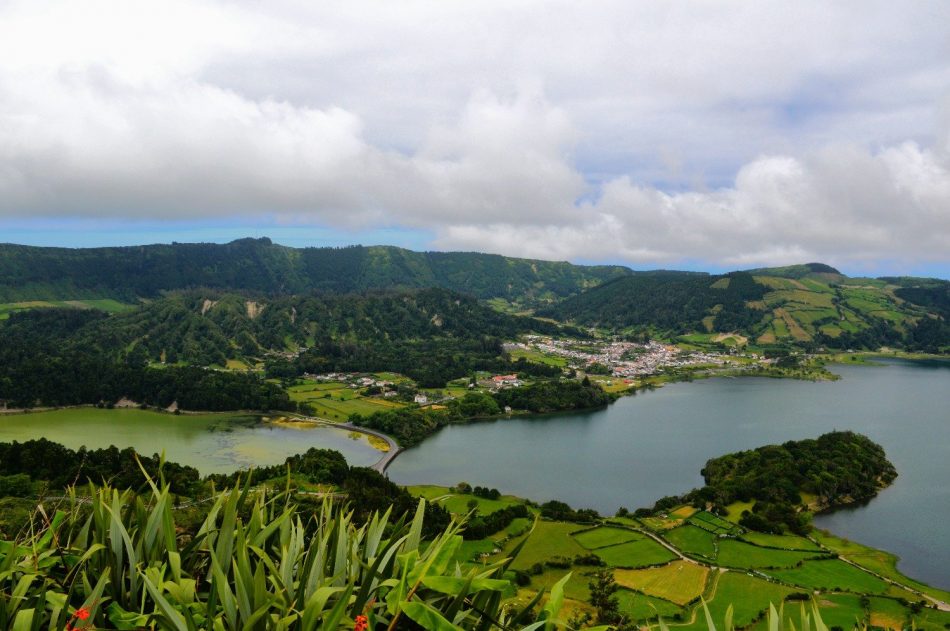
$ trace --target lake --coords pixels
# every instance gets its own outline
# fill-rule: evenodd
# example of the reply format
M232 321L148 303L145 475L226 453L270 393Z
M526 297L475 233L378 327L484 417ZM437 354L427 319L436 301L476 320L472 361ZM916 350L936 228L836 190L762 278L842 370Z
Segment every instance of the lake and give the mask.
M138 452L149 455L164 451L168 460L195 467L203 474L228 473L255 465L270 465L283 463L288 456L306 451L310 447L330 448L341 452L350 464L367 466L376 462L382 454L369 445L364 435L327 427L297 423L262 423L254 416L227 414L177 415L134 409L116 409L77 408L43 412L0 416L0 442L22 441L43 437L75 449L84 445L89 448L103 448L112 445L135 448Z
M899 472L896 482L864 507L817 517L816 524L848 538L900 555L899 568L910 576L943 588L950 588L950 363L886 361L870 366L833 366L841 381L817 383L763 378L721 378L674 384L620 400L603 410L451 426L397 457L387 474L399 484L428 483L450 485L463 481L542 501L558 498L577 508L590 507L611 515L621 506L633 509L651 505L662 496L679 494L704 483L699 472L708 459L730 452L819 435L835 429L861 432L882 445Z

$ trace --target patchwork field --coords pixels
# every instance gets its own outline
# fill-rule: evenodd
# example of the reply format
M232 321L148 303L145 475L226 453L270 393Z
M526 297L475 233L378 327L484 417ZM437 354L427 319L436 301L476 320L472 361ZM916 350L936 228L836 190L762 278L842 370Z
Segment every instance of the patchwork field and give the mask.
M536 563L543 563L552 557L557 556L572 558L577 555L584 555L588 552L570 535L577 530L579 525L561 522L539 521L527 543L512 563L512 569L527 569ZM562 571L561 576L566 573Z
M627 530L617 528L604 527L578 532L573 537L584 547L592 550L622 543L643 539L643 535Z
M689 523L714 534L724 534L737 532L737 528L734 524L706 511L699 511L691 516L687 521Z
M707 531L690 524L688 524L663 532L663 537L683 552L702 556L711 559L715 559L716 555L715 535Z
M765 570L765 573L785 582L813 589L848 591L859 593L882 594L887 591L887 584L879 578L837 559L805 561L800 567L776 570Z
M711 616L717 627L722 624L727 608L731 605L733 609L733 619L736 627L740 628L750 624L763 612L767 610L770 604L782 602L786 596L795 590L791 588L773 583L738 572L727 572L719 576L714 593L706 597ZM699 631L708 631L701 605L694 608L696 612L694 621L684 628Z
M723 566L743 569L760 568L791 567L805 560L816 556L816 552L804 552L769 549L756 546L732 539L723 539L718 543L719 550L717 558L718 564Z
M677 558L674 554L650 538L644 538L640 540L602 548L596 550L596 555L602 559L608 566L619 568L638 568L667 562Z
M683 561L677 561L664 566L637 570L619 569L615 571L615 579L619 585L632 589L641 591L649 595L665 599L680 605L684 605L703 593L709 573L709 569L696 564Z
M307 403L313 407L315 416L331 420L344 421L352 414L370 415L376 412L402 407L402 403L375 397L363 397L357 390L342 383L324 383L308 382L286 388L292 401Z
M666 600L638 593L625 589L621 589L616 592L620 611L633 620L649 620L660 616L667 622L683 615L684 609Z
M748 531L740 537L743 540L764 547L779 548L791 550L819 551L820 547L810 540L804 537L789 535L779 535L760 533L753 531Z

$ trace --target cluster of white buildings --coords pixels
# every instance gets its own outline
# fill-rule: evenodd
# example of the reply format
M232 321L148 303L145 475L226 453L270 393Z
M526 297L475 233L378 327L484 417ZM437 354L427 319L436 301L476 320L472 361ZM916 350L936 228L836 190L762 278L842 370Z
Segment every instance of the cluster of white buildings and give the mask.
M666 345L653 341L644 344L622 341L606 342L566 340L561 340L540 336L525 336L525 342L506 344L506 348L511 349L519 348L567 358L572 366L581 370L595 363L607 366L615 377L632 377L654 374L663 368L697 365L723 365L731 362L727 356L717 353L683 351L674 346Z

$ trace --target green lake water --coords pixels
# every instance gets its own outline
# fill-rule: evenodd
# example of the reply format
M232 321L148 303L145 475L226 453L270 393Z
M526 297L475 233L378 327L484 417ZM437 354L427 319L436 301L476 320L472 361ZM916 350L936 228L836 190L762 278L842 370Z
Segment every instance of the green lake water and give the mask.
M703 484L700 470L708 459L730 452L819 435L835 429L861 432L882 445L899 472L898 480L864 507L817 517L817 525L857 541L900 555L899 567L910 576L950 589L950 363L893 362L872 366L833 366L841 381L817 383L763 378L721 378L671 385L623 399L602 410L447 427L418 446L399 455L387 472L399 484L429 483L450 485L465 481L540 501L558 498L577 508L590 507L609 515L622 506L633 509L650 505L665 495L677 495Z
M368 444L364 436L332 428L302 424L282 424L259 422L259 417L222 414L194 415L176 415L132 409L105 410L92 408L77 408L43 412L0 416L0 442L21 441L43 437L74 449L84 445L89 448L118 447L132 447L144 454L165 452L167 459L197 468L202 474L227 473L254 465L269 465L282 463L287 456L304 452L310 447L329 448L341 451L350 464L367 466L376 462L382 454Z

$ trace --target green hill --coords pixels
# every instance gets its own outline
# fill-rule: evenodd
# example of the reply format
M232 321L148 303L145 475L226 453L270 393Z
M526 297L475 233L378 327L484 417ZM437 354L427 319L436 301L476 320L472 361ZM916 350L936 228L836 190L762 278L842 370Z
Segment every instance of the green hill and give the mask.
M586 326L620 330L647 330L671 336L693 334L708 335L711 340L722 333L735 333L765 346L785 343L836 348L877 348L883 345L938 352L950 345L950 282L934 279L892 278L848 278L829 266L814 263L782 268L759 269L714 276L672 275L657 277L634 275L611 281L541 311L541 315Z
M8 244L0 244L0 303L46 300L115 299L127 302L160 295L164 291L199 288L252 292L269 295L285 295L316 291L343 293L375 289L440 287L474 295L482 299L498 298L527 305L542 304L569 296L613 278L632 273L623 266L577 266L569 263L521 259L478 253L417 252L389 246L353 246L341 248L289 248L264 239L239 239L228 244L174 244L80 249L34 247Z

